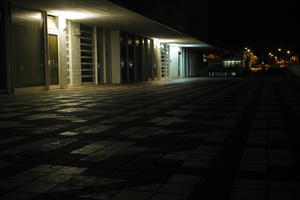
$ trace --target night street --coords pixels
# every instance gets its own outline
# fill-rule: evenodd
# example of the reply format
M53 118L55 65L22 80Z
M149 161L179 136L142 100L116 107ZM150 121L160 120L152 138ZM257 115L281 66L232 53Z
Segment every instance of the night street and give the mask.
M0 117L1 137L0 141L1 173L0 192L2 200L13 199L52 199L89 199L136 200L227 199L259 200L264 199L300 199L299 180L300 137L296 134L299 127L300 96L295 83L291 83L286 76L273 75L269 76L235 78L200 78L118 85L96 86L62 90L55 90L24 93L11 96L1 96Z

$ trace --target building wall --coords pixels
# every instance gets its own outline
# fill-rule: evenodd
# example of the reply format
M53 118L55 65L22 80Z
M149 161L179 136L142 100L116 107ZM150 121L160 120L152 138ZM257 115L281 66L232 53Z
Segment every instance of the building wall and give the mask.
M110 83L117 84L122 82L121 69L121 60L124 60L127 68L127 80L123 82L134 81L146 81L162 78L162 71L161 46L160 41L128 33L123 33L118 30L110 30L99 27L90 27L92 31L93 49L93 71L94 75L93 84L101 84ZM6 77L6 68L2 65L0 69L2 80L0 89L8 88L6 79L15 80L15 87L47 86L47 76L49 78L47 63L48 59L47 46L47 32L43 32L46 27L45 12L13 7L12 18L12 36L14 37L13 46L11 57L14 61L13 65L10 69L14 69L14 74ZM82 34L81 27L88 27L68 20L62 17L58 17L58 30L49 30L49 33L58 35L59 69L59 83L61 88L65 88L68 86L81 86L83 74L82 62ZM201 75L201 56L194 50L173 45L166 44L168 48L170 59L168 76L164 78L173 79L187 77L197 77ZM124 34L125 44L125 54L121 55L121 43L120 41ZM1 31L2 41L7 41L8 35L2 28ZM5 46L1 43L1 56L5 58ZM1 26L4 27L3 18L3 6L1 3ZM23 17L29 14L40 17L29 18ZM130 77L128 74L129 70L134 70ZM3 29L7 31L11 29Z
M0 2L0 40L0 91L6 92L7 90L7 78L6 59L6 52L7 54L6 47L6 40L4 39L6 28L5 29L4 18L5 17L4 14L6 5L3 4L3 2Z
M15 87L22 87L45 86L45 70L44 61L43 26L43 20L41 12L36 11L17 7L12 7L12 12L11 19L12 17L11 31L13 40L12 41L12 55L14 74L14 81ZM25 17L27 16L36 16L34 17Z

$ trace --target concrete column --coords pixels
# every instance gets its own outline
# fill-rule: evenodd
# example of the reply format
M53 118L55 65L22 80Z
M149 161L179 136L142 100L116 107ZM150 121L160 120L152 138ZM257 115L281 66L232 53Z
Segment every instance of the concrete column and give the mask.
M3 72L5 73L6 79L6 88L8 93L10 94L14 93L14 81L13 72L12 57L11 52L12 54L11 43L11 14L10 3L5 1L4 2L0 2L0 7L2 11L2 21L3 23L0 31L2 31L3 38L0 38L3 42L3 46L0 48L3 48L3 56L3 65L1 66L0 67L4 67Z
M140 45L141 61L141 68L140 66L141 74L141 79L143 82L146 78L145 77L146 61L146 57L145 44L144 38L140 38Z
M129 82L129 78L130 80L129 75L129 51L128 42L129 36L126 32L124 35L125 37L123 38L124 40L126 50L125 61L125 65L124 65L126 73L126 78L125 82ZM121 81L123 81L122 79Z
M100 31L102 31L102 38L101 42L103 42L99 45L101 45L100 48L102 48L102 54L99 56L102 56L102 63L99 64L102 64L103 74L102 73L103 79L103 83L105 83L106 85L107 81L107 70L106 55L106 42L105 35L105 31L104 29Z
M66 56L67 58L66 43L66 37L67 25L66 18L62 17L58 17L58 27L59 31L58 40L58 51L59 75L59 80L60 86L62 89L67 88L68 83L67 70L67 61Z
M117 84L121 83L121 71L120 64L120 33L118 30L115 30L111 31L111 49L110 47L111 54L111 58L110 56L111 62L111 67L112 79L112 83L117 83Z
M153 81L154 78L154 71L156 67L155 59L154 54L154 43L152 38L150 41L150 59L151 57L150 62L150 76Z
M155 76L155 78L160 79L161 77L161 54L160 43L157 39L157 41L154 41L154 60L156 61L154 61L156 65L156 69L155 69L156 71L154 72Z
M144 38L144 60L145 58L144 62L145 60L144 65L144 75L143 73L144 80L148 81L149 75L149 54L148 43L148 39L146 38Z
M70 23L70 27L69 40L70 40L69 44L69 48L70 54L69 61L70 69L69 67L70 73L70 85L73 86L80 86L81 84L81 63L80 44L80 38L78 34L80 31L80 24L72 22L68 22Z
M133 47L133 57L134 73L134 81L137 81L137 71L138 65L137 67L138 63L138 55L137 50L138 50L136 46L137 37L133 36L133 45L132 43Z
M93 37L94 53L94 83L97 84L98 84L98 47L97 43L98 45L97 40L97 28L95 27L93 27Z
M48 90L50 89L50 73L51 75L50 69L48 56L49 54L48 34L48 23L47 12L42 12L43 22L43 29L44 51L44 59L45 77L45 89Z
M171 79L175 78L178 78L178 57L179 47L175 45L170 45L170 57L171 61L170 66L170 77Z
M105 30L105 49L104 47L105 53L105 58L106 62L105 66L106 70L106 83L112 83L112 72L111 65L112 57L111 52L112 54L111 49L111 31L109 30Z
M181 77L186 77L185 74L185 48L182 48L182 59L181 64L182 62L181 66L182 65Z

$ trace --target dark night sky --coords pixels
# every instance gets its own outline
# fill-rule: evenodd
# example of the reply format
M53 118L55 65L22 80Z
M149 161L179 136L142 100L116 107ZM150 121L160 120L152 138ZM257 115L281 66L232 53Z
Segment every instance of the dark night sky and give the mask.
M299 8L295 2L290 0L278 1L257 1L254 0L250 1L219 1L209 1L209 39L211 43L227 48L238 49L247 46L257 51L271 51L280 47L280 48L291 49L299 52L299 43L300 31L298 30L299 24L299 18L297 13L299 13Z
M290 0L269 1L261 0L251 0L247 1L243 0L238 1L220 0L154 0L150 1L132 0L111 0L126 5L154 19L159 19L163 23L175 27L180 30L212 44L230 50L236 50L241 49L247 46L258 52L268 52L278 48L291 49L300 53L300 31L298 30L299 24L299 18L300 9L294 1Z

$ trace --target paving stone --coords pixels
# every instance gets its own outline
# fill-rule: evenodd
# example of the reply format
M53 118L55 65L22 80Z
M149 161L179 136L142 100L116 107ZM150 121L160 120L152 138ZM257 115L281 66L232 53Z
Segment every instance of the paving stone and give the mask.
M98 188L92 189L94 188L89 188L80 192L78 195L81 198L89 199L104 200L108 200L112 198L114 196L119 192L118 190L114 190L105 188Z
M260 200L265 200L266 198L266 192L263 190L250 190L238 189L234 189L231 194L230 200L242 200L240 199L247 200L251 200L255 199Z
M152 194L152 193L147 192L135 191L123 190L121 191L111 199L114 200L130 200L135 199L144 200L148 200Z
M191 194L191 193L195 188L195 186L193 185L180 184L172 183L167 183L165 184L160 188L159 193L163 193L176 194L187 195Z
M54 194L56 194L64 196L75 196L79 194L85 187L86 186L73 185L62 183L57 185L52 186L50 190L47 191L47 193Z
M187 200L188 198L188 196L179 195L175 194L164 194L158 193L154 195L151 199L152 200Z
M0 199L104 199L191 199L221 199L232 190L231 199L266 199L268 191L269 199L299 199L297 166L299 143L297 133L291 129L298 130L300 96L297 91L279 78L274 77L246 78L209 78L145 82L141 84L105 85L64 90L52 90L43 92L1 96L0 101L0 167L2 171L0 175Z
M35 181L45 183L50 183L55 184L62 183L72 178L72 176L70 175L54 174L49 174L51 175L47 175L40 178Z
M291 150L283 149L270 149L269 151L269 155L270 165L288 166L295 166L295 162L293 152Z
M266 190L267 186L267 181L263 180L259 180L243 179L237 179L236 181L235 179L234 186L236 188L244 189L255 190Z
M47 183L38 182L34 181L36 182L32 182L23 186L18 189L18 191L34 193L45 193L56 186L57 186L57 184L53 184Z
M36 194L31 193L19 192L10 192L4 195L0 196L1 200L29 200L33 199L38 195Z
M76 175L81 173L85 171L86 169L87 171L87 168L81 167L72 167L66 166L62 166L57 170L56 169L55 174L71 175Z
M138 191L142 191L154 193L155 192L161 187L162 183L158 183L154 182L154 183L149 182L151 183L144 181L133 181L135 182L131 182L129 186L126 188L129 190Z
M196 176L187 175L181 174L175 174L171 176L168 180L169 183L184 184L191 185L195 185L204 180L203 179L203 178Z
M87 176L75 175L64 181L64 183L72 185L76 185L87 186L91 185L95 183L99 180L99 178L91 176Z
M33 180L47 175L47 172L43 172L30 170L26 170L28 171L25 171L16 175L11 177L13 179L27 181L31 181Z
M22 180L8 179L3 179L5 180L1 180L0 183L0 189L3 190L13 190L22 186L26 184L27 183L29 182L27 181Z

